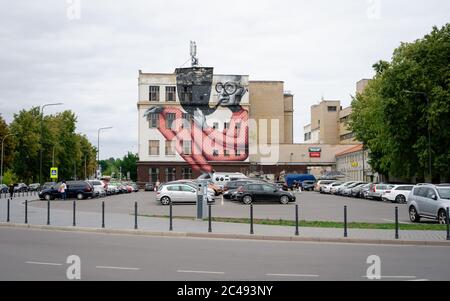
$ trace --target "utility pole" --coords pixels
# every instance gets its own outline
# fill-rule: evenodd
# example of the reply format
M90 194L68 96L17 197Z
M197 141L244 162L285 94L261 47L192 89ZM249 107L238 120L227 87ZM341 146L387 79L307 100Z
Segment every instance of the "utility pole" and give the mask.
M1 146L1 167L0 180L0 184L3 184L3 166L4 150L4 140L9 136L17 135L13 133L5 135L2 139Z

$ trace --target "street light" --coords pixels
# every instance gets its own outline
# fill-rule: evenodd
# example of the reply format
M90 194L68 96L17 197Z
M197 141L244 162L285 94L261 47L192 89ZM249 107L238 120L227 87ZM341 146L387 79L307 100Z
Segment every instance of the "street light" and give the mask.
M0 180L0 184L3 184L3 165L4 149L4 140L9 136L17 135L14 133L13 133L5 135L2 139L1 146L1 167Z
M43 151L42 147L43 129L43 120L44 108L48 106L55 106L64 104L62 103L51 103L49 104L44 104L41 108L41 113L40 118L41 116L40 128L41 132L40 139L41 140L40 147L40 160L39 177L39 183L42 184L42 169Z
M432 182L432 167L431 148L431 134L430 130L429 117L427 120L428 141L428 157L429 161L428 164L429 170L430 182ZM430 103L428 94L424 92L414 91L404 90L401 92L408 94L413 94L420 95L424 96L427 102L427 107L429 108Z
M97 171L101 168L99 168L100 166L100 162L99 164L100 158L100 132L103 130L111 129L114 127L102 127L104 128L99 128L98 131L98 139L97 156ZM99 175L97 173L97 179Z

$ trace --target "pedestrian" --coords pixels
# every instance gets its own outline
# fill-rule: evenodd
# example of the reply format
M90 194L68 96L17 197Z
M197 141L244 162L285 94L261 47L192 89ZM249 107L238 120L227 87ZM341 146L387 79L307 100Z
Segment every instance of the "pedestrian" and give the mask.
M155 184L155 191L158 191L160 184L159 180L157 180Z
M61 193L62 200L66 201L66 194L67 186L65 181L63 180L59 188L59 192Z
M14 185L12 182L9 186L9 191L10 197L12 200L14 193Z

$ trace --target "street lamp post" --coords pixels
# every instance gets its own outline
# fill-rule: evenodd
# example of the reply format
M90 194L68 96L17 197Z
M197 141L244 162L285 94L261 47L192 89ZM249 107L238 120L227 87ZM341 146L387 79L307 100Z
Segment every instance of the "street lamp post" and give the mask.
M17 135L13 133L5 135L2 139L1 146L1 167L0 180L0 184L3 184L3 166L4 150L4 140L9 136Z
M98 171L100 167L100 161L99 163L100 159L100 132L103 130L111 129L114 127L102 127L104 128L99 128L98 131L98 138L97 155L97 172L98 174ZM97 175L97 179L99 175L97 174Z
M43 120L44 108L48 106L55 106L64 104L62 103L51 103L49 104L45 104L41 107L41 111L40 118L41 118L40 127L41 132L40 135L40 158L39 177L39 183L42 184L42 170L43 152L42 146L43 130Z
M431 147L431 134L430 130L429 117L427 120L428 141L428 166L429 170L430 182L432 182L432 166ZM430 103L428 94L424 92L415 91L403 90L402 92L409 94L413 94L420 95L424 96L427 102L427 107L429 108Z

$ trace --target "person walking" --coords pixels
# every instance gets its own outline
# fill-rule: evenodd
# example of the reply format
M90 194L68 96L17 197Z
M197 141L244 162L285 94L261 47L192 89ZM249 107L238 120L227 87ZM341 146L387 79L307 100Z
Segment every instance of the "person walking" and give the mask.
M59 190L61 194L62 200L64 200L65 202L66 198L66 194L67 186L65 181L63 180L61 185L60 186Z
M9 191L10 197L12 200L14 193L14 185L12 182L9 186Z

